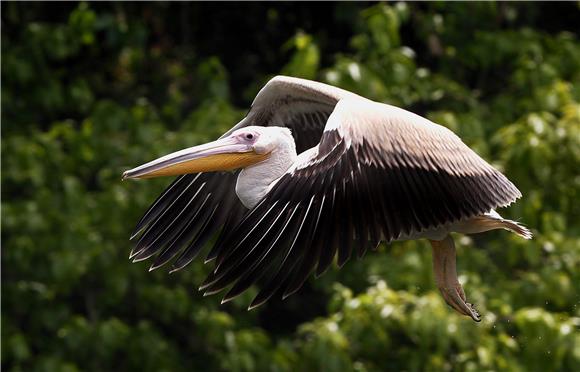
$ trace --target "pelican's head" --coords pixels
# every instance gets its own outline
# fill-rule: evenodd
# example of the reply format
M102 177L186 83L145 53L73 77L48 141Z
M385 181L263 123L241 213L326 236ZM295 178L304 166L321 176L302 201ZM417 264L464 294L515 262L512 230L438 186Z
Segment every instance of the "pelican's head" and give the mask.
M181 150L164 156L127 171L123 173L123 179L130 178L149 178L161 176L171 176L191 173L233 170L250 166L268 159L270 155L281 147L287 148L290 146L294 149L294 142L289 130L281 127L271 127L249 126L235 131L227 136L209 143Z

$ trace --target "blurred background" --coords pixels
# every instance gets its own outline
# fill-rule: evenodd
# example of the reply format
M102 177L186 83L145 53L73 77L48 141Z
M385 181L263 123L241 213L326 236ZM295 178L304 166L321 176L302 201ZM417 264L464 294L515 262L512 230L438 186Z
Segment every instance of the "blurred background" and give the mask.
M434 370L577 371L580 365L580 56L578 3L329 3L309 5L298 3L2 3L1 28L2 212L2 369L6 371L92 371L117 370L162 371L331 371ZM369 98L407 108L457 132L465 142L514 181L525 197L501 213L532 228L536 237L530 242L503 231L458 238L458 270L469 297L481 310L484 320L478 324L446 307L433 284L430 247L426 241L394 243L346 264L340 272L335 268L285 301L278 297L254 311L245 311L256 289L223 306L219 296L203 297L195 290L212 268L198 260L185 270L169 275L164 268L148 273L149 262L131 264L127 258L133 244L127 240L135 222L171 179L121 183L121 172L172 151L215 139L243 117L259 88L276 73L314 79L346 88Z

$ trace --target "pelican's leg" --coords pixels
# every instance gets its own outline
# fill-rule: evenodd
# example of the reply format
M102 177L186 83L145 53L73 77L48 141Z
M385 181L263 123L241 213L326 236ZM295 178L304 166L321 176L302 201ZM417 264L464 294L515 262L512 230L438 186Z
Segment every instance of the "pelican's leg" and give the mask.
M433 250L433 262L436 284L446 302L459 313L469 316L474 320L478 322L481 320L479 314L473 305L466 302L465 294L462 287L457 278L456 267L456 252L452 236L448 235L441 241L430 240Z

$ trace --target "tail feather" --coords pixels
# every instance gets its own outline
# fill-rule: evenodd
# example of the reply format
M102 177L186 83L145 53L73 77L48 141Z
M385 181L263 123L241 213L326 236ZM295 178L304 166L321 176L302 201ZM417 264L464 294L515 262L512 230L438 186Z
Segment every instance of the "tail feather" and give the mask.
M531 231L526 227L519 223L514 221L505 219L495 221L500 227L510 231L520 236L525 239L532 239L533 235Z
M485 214L473 218L455 226L456 229L454 231L466 234L473 234L498 229L504 229L514 233L525 239L532 239L533 234L527 227L513 220L505 219L495 211L493 210Z

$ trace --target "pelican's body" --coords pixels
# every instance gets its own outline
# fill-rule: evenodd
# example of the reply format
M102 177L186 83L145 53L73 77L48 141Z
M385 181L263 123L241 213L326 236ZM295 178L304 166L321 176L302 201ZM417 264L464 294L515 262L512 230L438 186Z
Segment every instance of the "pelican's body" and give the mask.
M179 151L126 172L123 178L142 178L166 175L182 175L155 202L139 223L133 236L141 233L140 239L130 256L137 262L160 252L151 269L159 267L181 252L174 264L174 270L180 270L193 259L207 240L220 228L223 232L206 260L217 259L216 268L201 287L209 295L234 284L223 301L234 298L261 277L269 274L270 279L252 303L251 308L265 302L281 286L285 287L284 297L295 292L314 270L318 276L323 273L336 256L341 267L356 250L359 256L382 241L428 238L432 244L436 283L447 303L460 313L479 321L479 314L466 300L455 271L455 249L449 232L469 234L502 228L529 239L532 233L514 221L504 219L494 210L514 202L521 194L511 182L472 151L448 129L403 109L369 100L347 91L320 83L289 77L275 77L258 94L247 117L215 142Z

